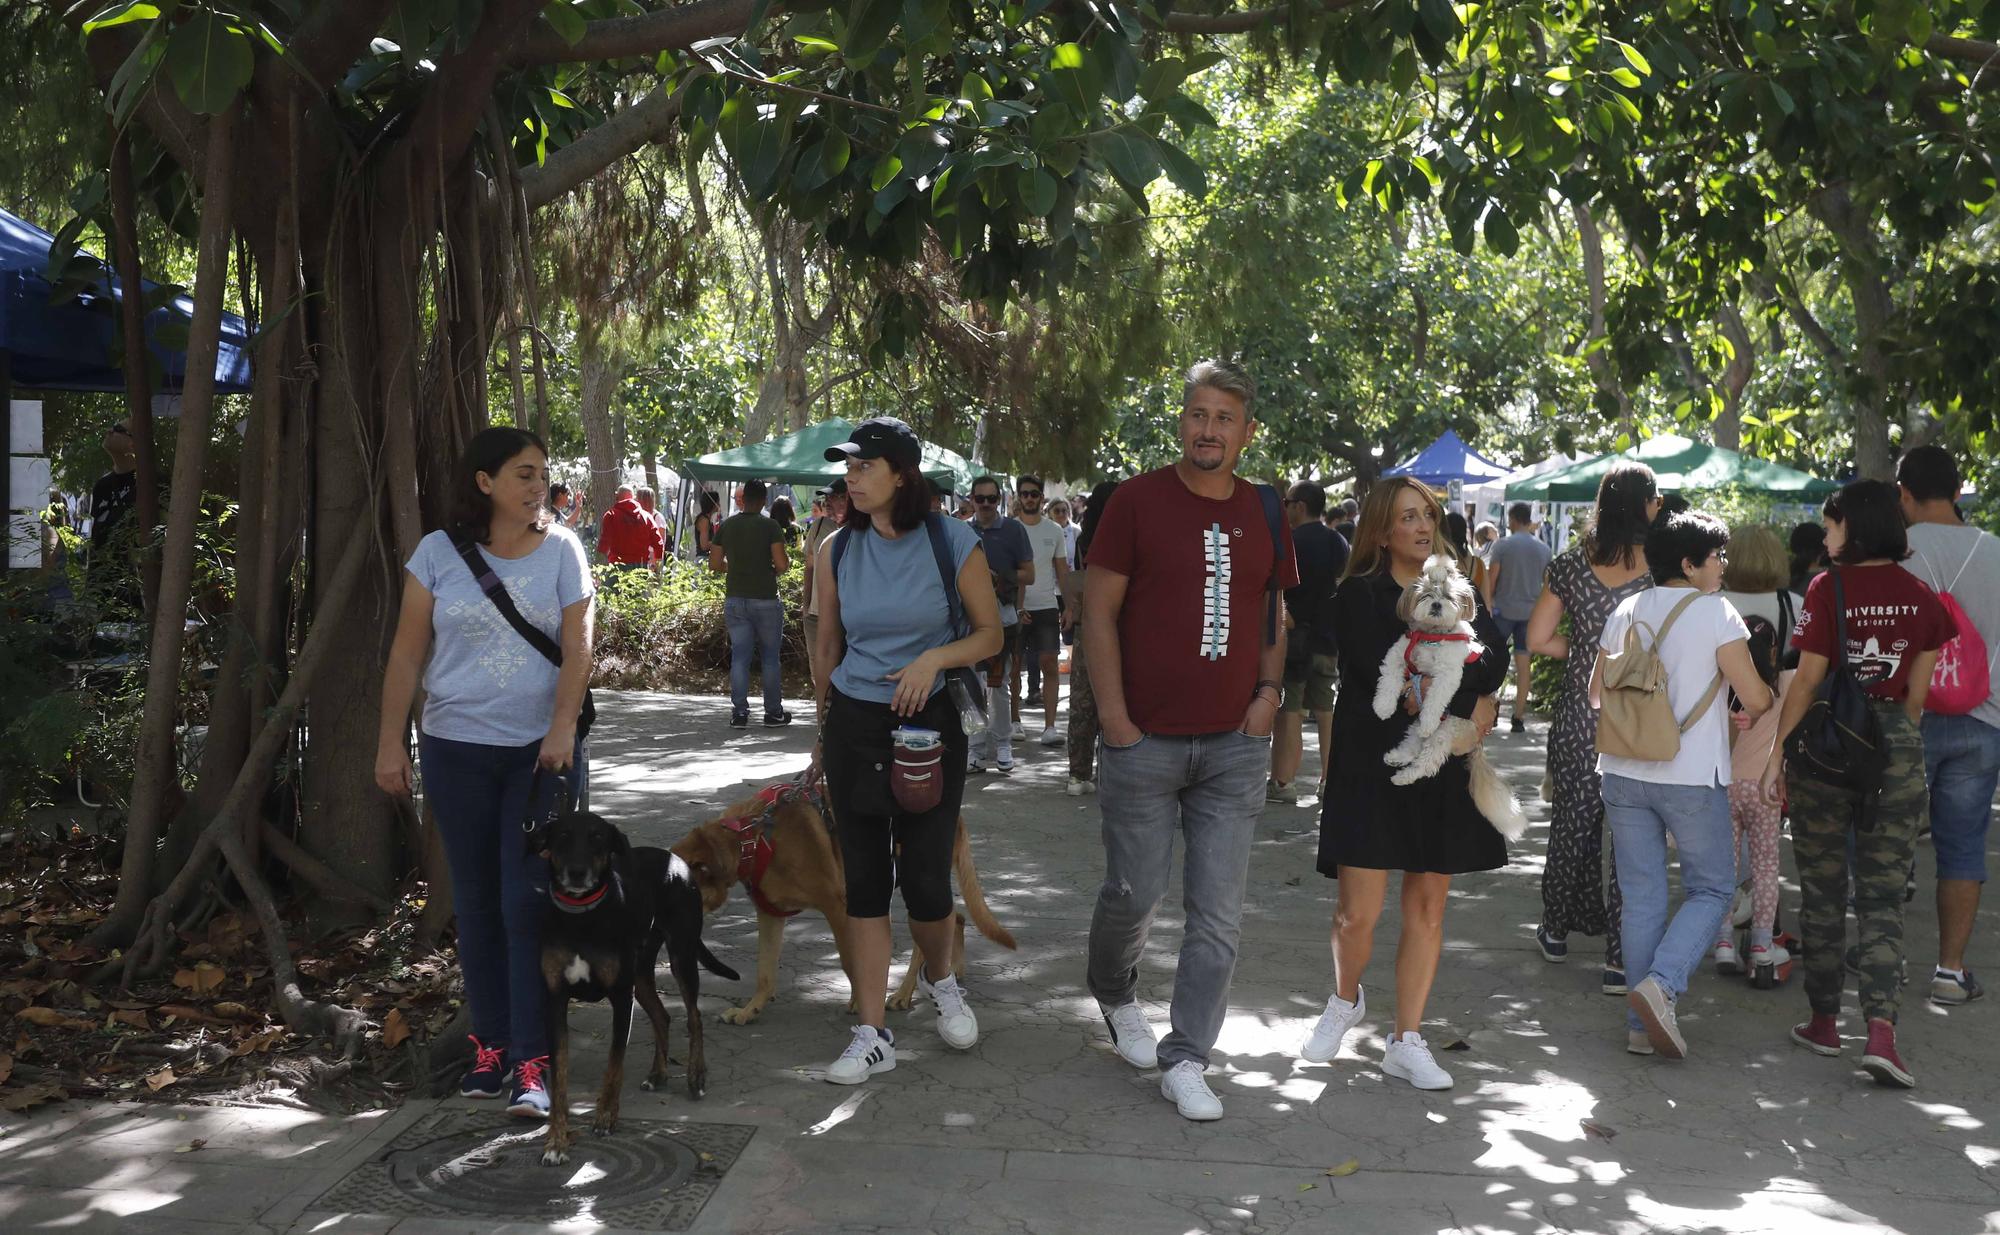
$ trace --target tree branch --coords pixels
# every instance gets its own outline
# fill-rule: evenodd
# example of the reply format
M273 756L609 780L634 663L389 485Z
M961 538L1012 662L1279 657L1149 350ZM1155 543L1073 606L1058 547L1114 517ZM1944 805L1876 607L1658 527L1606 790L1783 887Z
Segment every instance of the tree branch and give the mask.
M1226 34L1246 32L1268 26L1281 26L1289 24L1295 11L1290 5L1270 8L1211 14L1173 12L1157 23L1157 28L1167 32L1193 34ZM1321 12L1334 13L1358 5L1362 0L1318 0L1317 6Z
M288 57L296 69L322 92L341 79L377 32L397 0L324 0L304 19L288 45Z
M643 146L666 138L677 120L681 109L681 93L663 83L640 101L623 108L573 142L550 153L540 168L522 168L517 175L529 209L534 210L564 195L605 168Z
M565 42L552 28L538 27L523 37L513 53L513 64L523 66L656 55L661 50L682 49L707 38L738 35L747 28L756 0L697 0L643 15L606 19L588 23L584 35L573 45ZM783 5L774 3L769 17L777 17Z

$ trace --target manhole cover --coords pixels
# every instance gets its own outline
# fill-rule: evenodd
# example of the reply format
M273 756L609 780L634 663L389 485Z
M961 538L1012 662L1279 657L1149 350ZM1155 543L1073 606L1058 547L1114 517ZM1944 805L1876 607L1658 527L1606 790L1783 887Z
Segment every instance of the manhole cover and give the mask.
M446 1110L420 1120L318 1200L314 1207L345 1212L442 1217L485 1215L545 1223L580 1217L614 1227L672 1231L688 1229L756 1131L748 1126L621 1119L616 1134L601 1138L588 1132L588 1118L571 1121L578 1132L568 1163L554 1168L540 1164L546 1127L478 1112Z

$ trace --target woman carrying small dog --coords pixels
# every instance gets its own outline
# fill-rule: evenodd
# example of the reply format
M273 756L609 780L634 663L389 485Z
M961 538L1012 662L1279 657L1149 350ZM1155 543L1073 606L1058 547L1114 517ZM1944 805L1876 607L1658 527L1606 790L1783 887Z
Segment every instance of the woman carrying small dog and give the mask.
M547 452L538 436L515 427L491 427L474 436L454 473L447 526L424 537L406 568L399 621L385 674L375 782L392 795L410 796L413 771L406 748L408 716L420 676L426 693L418 737L427 801L438 823L451 874L460 960L472 1020L475 1063L460 1087L466 1097L496 1098L512 1071L511 1114L546 1118L547 1035L540 958L540 926L547 899L547 864L523 851L522 823L551 809L556 777L542 777L538 800L529 801L536 770L582 772L578 721L591 669L593 583L582 542L547 511ZM561 647L560 669L525 639L488 596L461 553L463 545L500 581L519 616Z
M1681 1059L1687 1048L1674 1009L1730 909L1735 884L1736 850L1728 788L1732 779L1729 690L1739 699L1744 726L1771 708L1773 696L1752 662L1746 623L1729 602L1716 595L1722 583L1729 532L1719 519L1686 511L1658 517L1644 544L1654 587L1624 598L1601 632L1588 694L1593 708L1603 708L1606 689L1631 691L1606 670L1619 658L1651 658L1666 674L1666 701L1679 735L1657 717L1639 740L1647 750L1630 749L1610 714L1599 723L1598 762L1606 821L1614 840L1615 874L1621 893L1623 956L1635 980L1628 995L1627 1051ZM1669 918L1668 838L1678 851L1682 902Z
M1405 708L1379 720L1372 706L1385 653L1410 629L1397 610L1405 588L1419 581L1433 553L1446 553L1443 509L1430 489L1407 477L1380 481L1369 490L1358 520L1347 570L1334 602L1341 682L1333 730L1338 734L1321 820L1318 870L1340 882L1332 932L1335 989L1300 1054L1307 1062L1330 1062L1347 1033L1367 1012L1361 985L1391 871L1401 871L1402 927L1396 962L1397 1018L1383 1064L1384 1072L1424 1089L1449 1089L1453 1079L1434 1059L1421 1034L1423 1012L1438 966L1446 898L1453 875L1500 868L1507 860L1505 840L1474 804L1466 758L1450 757L1436 775L1401 787L1390 782L1396 771L1383 760L1413 722ZM1475 610L1474 629L1483 650L1466 664L1447 714L1472 721L1482 739L1498 715L1493 697L1506 675L1505 639L1467 580L1460 585L1461 603Z
M1001 642L999 607L978 535L970 525L931 513L932 487L920 471L920 440L903 421L885 417L863 421L847 442L827 450L828 461L845 461L849 510L841 528L821 549L814 568L819 626L813 673L823 722L818 752L842 853L849 918L848 959L859 1019L848 1046L825 1072L829 1082L854 1085L895 1066L894 1036L885 1028L885 996L891 949L889 913L891 888L899 883L920 958L919 990L937 1008L939 1033L952 1048L967 1049L977 1041L977 1022L951 969L954 933L951 862L967 762L967 740L944 671L978 664L998 653ZM942 778L942 791L922 810L908 809L904 783L892 784L897 730L903 727L933 731L943 751L930 774ZM956 632L932 538L943 536L968 633Z

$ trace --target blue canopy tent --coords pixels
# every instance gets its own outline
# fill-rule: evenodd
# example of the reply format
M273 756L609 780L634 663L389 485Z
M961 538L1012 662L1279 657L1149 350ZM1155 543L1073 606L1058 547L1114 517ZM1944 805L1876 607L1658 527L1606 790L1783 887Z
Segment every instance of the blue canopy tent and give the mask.
M104 281L67 303L51 304L51 285L46 276L53 236L17 216L0 209L0 351L6 355L6 374L13 388L54 391L121 391L127 385L115 346L117 305L123 294L122 284L103 263ZM217 393L245 393L251 388L250 331L243 318L225 313L216 368ZM188 322L193 312L192 300L184 295L146 317L147 348L158 367L161 390L180 390L186 369L184 350L165 346L157 337L161 327L175 320Z
M1382 473L1386 477L1409 476L1435 489L1444 490L1456 481L1468 486L1500 478L1510 470L1485 458L1472 449L1452 430L1448 429L1434 442L1409 460Z

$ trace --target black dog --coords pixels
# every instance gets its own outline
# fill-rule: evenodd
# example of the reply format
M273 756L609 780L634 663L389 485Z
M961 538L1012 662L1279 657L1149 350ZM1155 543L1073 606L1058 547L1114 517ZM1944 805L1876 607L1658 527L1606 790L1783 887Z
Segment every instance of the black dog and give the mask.
M655 1033L654 1061L643 1086L650 1091L666 1081L669 1017L655 986L655 970L663 944L685 1008L689 1041L687 1084L691 1097L702 1098L707 1084L701 1020L698 1009L699 965L733 981L739 974L713 957L701 940L702 898L684 861L660 848L634 847L619 829L595 814L571 810L564 794L554 817L535 828L527 838L528 852L542 854L550 861L550 899L544 921L541 957L553 1058L549 1137L542 1161L550 1166L565 1163L572 1140L568 1124L569 1042L567 1012L568 1002L609 1000L613 1018L611 1053L591 1124L596 1134L609 1134L616 1125L634 994L648 1015Z

